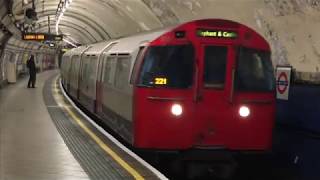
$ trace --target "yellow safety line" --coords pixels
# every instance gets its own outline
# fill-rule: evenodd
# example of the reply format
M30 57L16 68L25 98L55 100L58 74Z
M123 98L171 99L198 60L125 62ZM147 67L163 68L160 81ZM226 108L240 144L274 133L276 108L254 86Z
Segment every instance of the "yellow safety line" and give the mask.
M63 106L62 107L67 110L67 111L71 116L77 123L93 140L107 153L120 165L136 179L139 180L144 180L144 178L133 168L127 163L115 152L109 147L98 137L82 122L78 116L73 113L67 105L63 102ZM55 92L59 92L57 90L57 78L55 82Z

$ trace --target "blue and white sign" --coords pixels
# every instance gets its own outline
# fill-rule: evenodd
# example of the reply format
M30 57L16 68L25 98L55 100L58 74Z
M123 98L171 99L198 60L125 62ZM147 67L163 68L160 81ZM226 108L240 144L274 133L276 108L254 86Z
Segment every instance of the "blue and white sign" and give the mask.
M277 95L277 99L286 100L288 100L289 96L290 82L291 76L291 72L292 68L290 67L277 67L276 72L276 83Z

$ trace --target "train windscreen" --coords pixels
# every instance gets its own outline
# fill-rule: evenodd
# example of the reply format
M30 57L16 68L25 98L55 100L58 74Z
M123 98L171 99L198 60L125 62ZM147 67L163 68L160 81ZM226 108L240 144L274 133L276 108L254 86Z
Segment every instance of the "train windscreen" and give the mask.
M210 88L223 89L224 87L226 73L227 55L227 47L221 46L206 46L205 49L205 56L204 77L204 87L206 88Z
M275 83L272 64L270 56L270 52L263 51L252 49L242 47L239 52L237 69L236 78L236 89L240 91L264 91L262 92L273 91L275 88Z
M194 57L194 47L190 44L185 45L159 46L149 47L147 51L142 65L138 86L149 87L154 87L177 88L188 88L192 86L193 77Z

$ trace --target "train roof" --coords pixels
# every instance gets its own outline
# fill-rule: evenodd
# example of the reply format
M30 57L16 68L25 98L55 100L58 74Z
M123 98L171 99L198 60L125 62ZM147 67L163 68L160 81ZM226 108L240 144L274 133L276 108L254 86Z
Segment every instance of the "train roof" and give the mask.
M222 29L233 30L237 31L238 35L237 40L233 42L246 46L269 50L270 47L267 41L260 35L255 31L249 27L243 24L236 22L228 20L218 19L203 19L201 20L196 20L178 25L156 30L144 32L131 36L105 41L98 43L90 45L92 47L86 53L98 54L102 52L111 42L118 42L106 53L111 54L115 54L119 53L124 54L130 54L136 50L141 46L147 45L153 42L157 42L154 44L166 44L167 39L174 38L174 32L176 31L183 30L187 31L191 30L195 31L197 28L201 28L209 30L212 29L217 30ZM77 48L72 52L76 53L78 52L80 53L84 51L88 46L82 46ZM217 41L221 41L221 39L217 39Z
M101 42L91 45L91 48L86 51L85 54L100 54L109 44L118 41L116 40L107 40L109 41L105 41Z
M91 45L87 46L88 45L84 46L80 46L71 50L67 52L66 51L66 56L70 56L78 54L80 54L84 51L89 47L91 47Z
M72 49L65 52L64 56L71 56L71 55L73 52L74 50L75 52L75 48Z
M107 52L111 54L116 53L126 54L126 53L130 54L138 48L138 47L147 45L147 44L166 32L169 29L165 28L167 29L156 30L158 31L147 32L136 35L118 39L118 43L111 48L111 49Z

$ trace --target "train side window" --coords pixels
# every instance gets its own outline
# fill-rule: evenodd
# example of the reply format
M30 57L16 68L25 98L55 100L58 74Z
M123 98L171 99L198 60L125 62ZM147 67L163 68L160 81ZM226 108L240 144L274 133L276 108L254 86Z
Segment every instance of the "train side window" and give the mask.
M137 54L133 69L132 70L131 76L130 79L130 84L134 84L134 80L135 81L138 74L138 68L140 67L138 67L142 60L142 57L144 53L142 52L145 52L145 48L146 50L145 46L141 47L140 46L139 50L138 54Z
M63 56L62 59L60 69L61 67L61 71L64 75L65 77L66 70L66 66L67 62L66 64L67 58L67 56ZM0 69L1 67L1 63L0 64ZM1 62L1 58L0 61Z
M236 81L236 89L240 91L273 91L275 88L275 82L274 78L273 69L270 52L242 47L241 46L240 51L238 58L237 66Z
M83 68L82 75L82 79L85 84L87 84L88 81L90 77L89 73L90 75L90 66L89 68L90 57L88 56L86 56L83 62Z
M90 77L89 77L90 79L88 83L88 84L92 85L93 88L93 85L96 81L96 72L97 74L96 70L97 72L96 67L96 65L98 58L97 56L92 56L89 63L90 69Z
M224 88L226 72L227 54L227 47L221 46L207 46L205 47L204 72L204 87L207 88L213 88L222 89Z
M115 72L116 68L116 56L109 56L106 58L105 67L105 72L103 80L104 84L108 85L110 85L108 86L113 85L114 81Z
M73 65L72 65L74 68L74 72L76 73L72 73L75 79L79 78L78 75L79 77L79 73L81 73L80 67L81 61L81 56L76 56L74 60L73 62L72 60Z
M117 60L116 70L115 77L115 87L118 89L124 89L128 81L130 69L130 56L123 57L119 56Z
M102 67L101 74L98 76L100 76L103 83L104 79L103 81L104 77L103 77L105 73L105 71L106 71L104 67L105 67L106 60L108 55L107 52L114 46L119 42L114 42L112 43L103 51L102 56L102 61L101 65L102 63Z
M81 81L82 79L82 81L86 81L86 76L85 75L87 72L87 64L85 64L87 63L83 64L82 77Z
M76 62L75 62L78 57L79 56L74 55L76 56L72 56L70 62L69 61L70 67L68 69L70 70L66 73L70 72L73 79L74 77L77 73L76 72L76 67L75 66Z
M107 77L105 77L108 70L105 68L107 68L106 63L107 65L107 58L108 58L107 54L103 54L102 65L102 73L101 77L102 75L101 81L104 82L106 78Z

